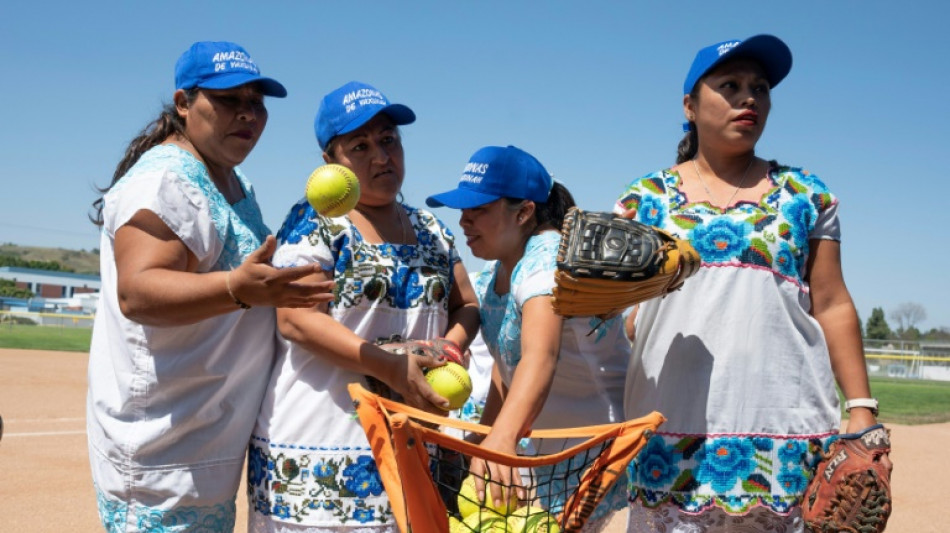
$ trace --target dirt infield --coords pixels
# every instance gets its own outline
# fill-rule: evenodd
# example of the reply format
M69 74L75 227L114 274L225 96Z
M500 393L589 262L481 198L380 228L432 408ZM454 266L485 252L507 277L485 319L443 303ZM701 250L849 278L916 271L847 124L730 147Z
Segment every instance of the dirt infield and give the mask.
M0 350L0 414L5 422L0 450L0 531L39 533L90 533L103 531L98 520L88 465L84 420L87 356L79 353L15 350ZM888 528L888 532L941 532L950 529L950 507L945 500L950 472L950 461L941 458L945 443L950 442L950 423L919 426L892 425L894 509ZM246 514L245 501L242 494L238 502L238 531L243 533ZM610 526L609 533L623 532L623 517L617 516Z

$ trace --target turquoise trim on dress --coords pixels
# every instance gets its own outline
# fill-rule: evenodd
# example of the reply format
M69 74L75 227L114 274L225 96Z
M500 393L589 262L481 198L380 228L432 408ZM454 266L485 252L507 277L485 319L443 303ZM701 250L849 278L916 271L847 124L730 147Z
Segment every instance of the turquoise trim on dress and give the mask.
M204 164L187 151L175 145L158 145L145 152L132 168L113 186L112 190L118 190L129 177L139 173L171 169L175 171L175 176L200 190L208 201L208 207L216 233L223 244L223 249L214 266L213 270L230 270L240 265L249 254L261 246L270 231L264 223L253 189L250 183L238 168L234 168L234 173L244 191L244 198L233 205L229 204L212 180Z
M200 531L204 533L233 533L236 517L236 501L208 506L179 506L172 509L161 509L137 505L132 507L123 501L109 499L103 492L96 488L98 510L101 522L108 533L125 533L128 529L130 519L134 524L135 530L151 533L181 533L193 531Z

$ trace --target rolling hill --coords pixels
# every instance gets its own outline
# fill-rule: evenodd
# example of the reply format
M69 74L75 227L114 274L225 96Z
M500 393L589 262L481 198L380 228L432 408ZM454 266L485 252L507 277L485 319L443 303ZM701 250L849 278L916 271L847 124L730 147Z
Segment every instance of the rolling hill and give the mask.
M3 242L0 246L0 256L11 256L26 261L32 261L57 262L64 267L80 274L99 274L99 257L98 250L87 251L83 250L72 250L60 248L51 248L23 246Z

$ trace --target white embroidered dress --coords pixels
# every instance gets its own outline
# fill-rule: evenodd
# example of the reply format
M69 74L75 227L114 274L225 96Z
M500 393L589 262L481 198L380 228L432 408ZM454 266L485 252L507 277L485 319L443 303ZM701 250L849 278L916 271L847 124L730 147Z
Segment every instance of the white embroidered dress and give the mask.
M746 523L759 523L764 531L800 531L799 501L811 473L817 448L840 428L840 414L828 349L820 325L810 314L810 295L805 273L811 239L840 239L836 199L818 178L794 167L773 167L768 175L773 187L756 203L744 201L724 211L704 203L690 203L680 189L681 177L675 172L661 171L632 182L618 201L617 212L636 209L636 219L690 240L703 260L700 270L677 292L641 304L636 319L636 340L626 385L625 414L630 419L657 410L668 419L631 465L631 531L726 531Z
M119 309L113 244L116 231L141 209L156 213L199 260L198 272L226 270L238 266L268 235L249 182L235 169L246 198L230 206L211 181L203 165L189 153L172 145L161 145L146 152L122 179L105 195L101 249L102 290L93 332L88 375L87 427L91 465L101 519L108 532L166 532L190 530L199 524L207 532L232 532L235 516L235 498L244 462L246 446L266 386L275 348L274 308L239 309L186 326L158 327L141 325L126 318Z
M392 512L368 444L346 388L352 382L366 383L363 375L342 369L327 357L311 352L284 340L251 443L248 477L251 531L362 532L397 531ZM337 299L330 307L330 316L371 342L397 334L407 339L427 339L443 336L448 323L448 297L452 283L452 266L459 260L449 230L431 213L404 205L419 244L368 244L347 217L327 218L319 215L303 200L292 209L278 235L281 244L273 261L278 266L318 263L334 275Z

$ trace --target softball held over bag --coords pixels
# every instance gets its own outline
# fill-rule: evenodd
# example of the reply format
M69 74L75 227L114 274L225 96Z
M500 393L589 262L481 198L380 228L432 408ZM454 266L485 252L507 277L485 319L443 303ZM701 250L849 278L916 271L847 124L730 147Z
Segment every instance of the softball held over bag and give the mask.
M563 316L600 316L609 315L646 300L663 296L681 287L684 281L698 270L700 263L699 255L688 241L675 238L661 229L605 212L588 212L572 207L565 216L557 259L556 285L553 291L553 305L556 313Z

